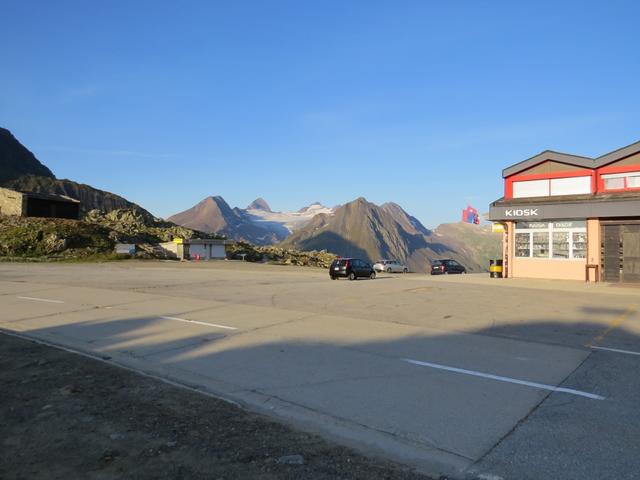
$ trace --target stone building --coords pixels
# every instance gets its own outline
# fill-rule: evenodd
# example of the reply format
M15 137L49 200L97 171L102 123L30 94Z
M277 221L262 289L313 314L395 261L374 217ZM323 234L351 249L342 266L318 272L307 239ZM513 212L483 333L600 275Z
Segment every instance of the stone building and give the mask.
M30 192L23 192L4 188L0 188L0 214L7 215L34 217L48 217L59 218L78 219L80 210L80 201L65 196Z

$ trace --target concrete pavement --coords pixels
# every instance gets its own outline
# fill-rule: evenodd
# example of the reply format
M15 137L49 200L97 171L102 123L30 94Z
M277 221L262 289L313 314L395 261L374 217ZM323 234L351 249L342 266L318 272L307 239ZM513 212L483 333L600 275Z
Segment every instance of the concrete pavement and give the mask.
M609 445L627 444L618 454L629 468L638 466L638 419L628 405L629 384L637 384L633 369L640 356L604 351L593 352L589 345L640 351L637 291L567 283L487 282L484 277L433 278L421 275L388 275L372 281L330 281L325 270L220 262L198 264L123 262L97 265L0 264L0 328L107 358L113 362L200 388L369 452L401 460L436 476L443 474L456 478L495 474L504 478L548 478L551 469L557 478L578 478L562 471L562 465L579 461L600 478L628 478L623 471L609 477L603 464L592 465L597 443L581 440L581 455L557 459L542 466L530 449L515 456L514 449L536 439L545 455L553 455L555 434L569 430L587 439L607 433ZM559 404L566 410L566 426L548 420ZM626 412L624 426L620 425L621 412Z

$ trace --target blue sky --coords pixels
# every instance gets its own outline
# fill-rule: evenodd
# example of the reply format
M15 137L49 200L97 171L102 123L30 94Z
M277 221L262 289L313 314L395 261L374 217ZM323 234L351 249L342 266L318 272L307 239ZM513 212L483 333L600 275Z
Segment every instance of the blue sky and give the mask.
M376 203L395 201L428 226L456 220L468 202L483 212L502 192L501 169L548 148L594 157L640 139L640 38L637 32L639 2L344 1L60 2L5 2L0 20L0 126L8 128L57 175L117 193L165 217L189 207L208 195L222 195L231 205L243 207L260 195L276 210L296 210L316 200L330 207L363 196Z

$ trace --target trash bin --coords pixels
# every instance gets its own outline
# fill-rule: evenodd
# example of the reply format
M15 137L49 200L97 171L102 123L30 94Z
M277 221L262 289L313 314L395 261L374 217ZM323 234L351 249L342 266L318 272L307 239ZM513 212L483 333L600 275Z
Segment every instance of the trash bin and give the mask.
M502 278L503 276L503 260L501 259L490 259L489 263L490 263L489 267L490 277L493 278Z

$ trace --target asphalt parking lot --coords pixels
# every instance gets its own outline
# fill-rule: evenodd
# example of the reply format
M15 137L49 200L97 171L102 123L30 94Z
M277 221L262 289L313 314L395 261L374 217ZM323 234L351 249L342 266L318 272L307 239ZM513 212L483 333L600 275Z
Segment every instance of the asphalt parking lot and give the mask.
M326 270L226 262L192 263L134 261L102 264L0 264L0 328L104 358L109 361L205 390L368 453L396 459L435 476L493 479L505 478L632 479L640 469L640 416L638 412L640 352L639 289L567 282L490 279L486 276L431 277L424 275L380 275L376 280L330 281Z

